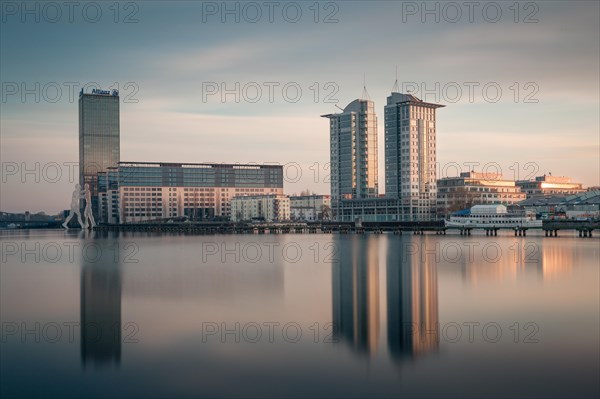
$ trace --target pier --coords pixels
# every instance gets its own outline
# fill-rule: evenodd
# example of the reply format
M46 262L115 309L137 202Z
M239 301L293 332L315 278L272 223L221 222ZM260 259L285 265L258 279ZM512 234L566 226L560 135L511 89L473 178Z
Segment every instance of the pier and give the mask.
M542 230L546 237L559 237L559 231L576 231L579 237L586 238L593 237L593 230L600 230L600 221L543 221L542 227L506 227L502 226L476 227L446 227L443 221L417 222L330 222L282 223L260 223L205 222L153 223L106 224L95 226L96 231L149 232L164 232L206 234L331 234L380 234L387 233L397 235L407 234L420 235L431 233L438 235L445 235L449 232L457 232L462 236L470 236L473 230L484 231L486 236L497 236L499 230L509 230L514 232L514 236L527 236L527 230Z

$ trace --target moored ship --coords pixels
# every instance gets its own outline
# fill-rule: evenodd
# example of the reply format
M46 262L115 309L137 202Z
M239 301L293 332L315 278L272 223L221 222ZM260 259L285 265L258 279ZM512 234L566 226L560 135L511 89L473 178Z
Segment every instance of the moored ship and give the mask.
M542 227L542 220L536 220L535 214L531 213L522 213L508 212L506 206L502 205L475 205L472 208L457 212L450 217L445 223L446 227L473 228L521 228Z

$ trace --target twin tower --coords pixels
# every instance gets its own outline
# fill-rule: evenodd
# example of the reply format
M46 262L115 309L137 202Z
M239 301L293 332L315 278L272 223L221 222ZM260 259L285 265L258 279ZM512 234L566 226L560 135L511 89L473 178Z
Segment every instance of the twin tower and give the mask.
M436 184L436 110L444 105L425 102L412 95L392 91L384 108L385 140L385 196L379 195L378 174L378 147L377 118L373 102L369 99L357 99L348 104L341 113L322 115L330 120L330 146L331 196L332 208L339 221L352 221L357 215L366 221L403 220L410 221L431 220L435 218L435 211L437 191ZM378 200L364 201L377 198Z

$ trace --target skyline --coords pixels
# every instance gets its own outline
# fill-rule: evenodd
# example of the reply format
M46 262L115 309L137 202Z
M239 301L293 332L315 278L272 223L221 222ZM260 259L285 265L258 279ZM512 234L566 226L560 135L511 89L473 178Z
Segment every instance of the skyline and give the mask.
M68 99L66 83L78 83L75 93L87 82L96 82L101 89L113 88L117 81L121 92L121 159L125 161L170 162L213 162L294 163L300 165L303 177L297 184L290 175L285 183L285 194L307 189L328 195L325 165L329 159L328 124L318 116L335 111L360 96L363 78L380 120L395 77L396 65L401 90L423 83L430 89L440 82L439 97L411 92L424 101L438 102L448 106L438 121L438 162L442 167L453 162L497 162L506 178L512 179L516 161L521 175L528 174L526 162L537 164L537 174L567 175L589 187L599 185L598 56L598 3L540 3L536 23L516 23L507 15L495 24L476 17L474 23L422 22L413 16L398 24L403 16L400 5L378 2L376 7L355 3L338 3L337 23L315 23L307 13L296 25L283 20L231 23L203 14L200 4L183 4L185 9L162 11L159 4L140 3L134 24L114 23L108 9L97 25L83 21L50 23L21 22L19 18L3 13L0 55L2 81L1 156L3 164L24 162L29 169L35 164L77 162L77 99ZM66 208L73 183L64 178L56 183L32 181L33 176L6 175L4 167L0 208L6 212L37 211L56 212ZM295 104L275 89L274 102L267 100L267 82L296 83L304 92ZM33 88L36 83L51 90L36 103L33 95L10 94L15 85ZM385 188L383 125L379 124L379 188ZM479 88L497 83L504 93L497 103L484 98ZM228 95L225 102L220 100L220 84L233 88L240 83L240 103ZM252 102L253 84L243 96L241 88L255 81L263 90L258 102ZM50 102L52 81L64 90L58 101ZM451 102L453 83L464 90L458 102ZM478 82L472 103L467 96L468 82ZM354 29L375 21L382 27L376 31ZM101 36L102 40L92 47L85 44ZM179 23L161 31L174 17ZM338 103L324 102L327 94ZM518 82L518 102L513 102ZM316 83L320 97L315 101ZM503 59L520 61L506 64Z
M169 398L313 398L600 397L600 94L600 0L333 0L146 0L78 1L0 0L0 397Z

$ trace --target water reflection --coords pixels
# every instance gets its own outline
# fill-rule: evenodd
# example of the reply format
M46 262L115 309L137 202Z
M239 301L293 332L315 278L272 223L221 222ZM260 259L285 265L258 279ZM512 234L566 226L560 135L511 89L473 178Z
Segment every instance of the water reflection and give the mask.
M118 365L121 359L121 267L118 254L115 250L114 243L108 245L106 241L98 240L91 241L95 238L92 233L89 237L87 249L83 254L82 261L80 291L81 359L84 368L89 362L98 365L114 363Z
M544 280L559 280L561 276L570 274L574 265L582 264L585 261L578 250L560 242L553 246L545 246L541 252L535 245L528 245L527 250L528 254L526 256L530 259L537 260L534 258L542 256L539 260L542 275Z
M359 352L372 353L377 349L379 333L379 261L376 240L360 237L354 237L350 239L339 239L339 262L335 262L332 266L332 319L334 330L334 337L339 340L347 342Z
M388 239L387 262L387 307L388 343L390 355L396 359L421 355L428 352L436 352L439 347L439 328L437 266L434 262L434 258L429 256L423 257L419 254L407 249L414 246L391 244ZM431 238L427 236L421 236L416 239L420 241L421 246L426 246Z
M334 335L339 341L348 343L359 353L376 354L379 342L380 326L383 322L387 323L387 349L391 356L397 360L437 351L439 346L439 330L437 268L433 258L429 257L422 260L419 252L413 253L414 244L409 240L420 240L420 244L425 245L430 238L426 236L415 238L392 237L383 240L386 265L385 283L380 283L379 245L382 241L377 237L338 237L339 261L332 264L332 314L334 329ZM380 285L385 285L387 308L385 315L386 320L380 321Z
M539 237L535 239L513 239L508 238L497 240L454 240L446 242L437 242L431 246L436 249L440 262L448 264L460 264L463 278L473 285L492 282L515 281L530 276L535 276L542 281L555 280L570 273L573 267L584 261L581 255L579 247L571 242L562 241Z
M1 233L5 259L0 268L2 325L26 330L4 335L0 355L3 382L0 397L117 397L262 397L266 396L367 397L476 397L489 393L497 397L531 396L540 397L598 397L598 259L600 252L597 239L529 237L480 237L389 235L276 235L238 236L100 235L53 231ZM291 321L300 323L304 332L301 342L287 342L279 331L270 342L264 329L262 342L251 343L242 332L240 342L217 333L203 340L203 322L216 322L221 331L250 323L275 322L282 326ZM446 325L473 321L480 323L471 342L466 327L456 343L443 333ZM316 321L320 326L333 321L339 345L326 343L330 329L321 329L322 342L315 342L312 327ZM66 326L58 343L51 327L79 321L84 329L71 340ZM500 342L490 342L482 332L483 324L497 322L503 330ZM286 243L297 243L305 255L296 263L280 251ZM320 263L314 263L315 247L328 248L333 240L337 255L331 264L321 252ZM129 322L141 327L136 345L129 345ZM46 246L64 251L60 262L42 249ZM98 260L93 246L81 253L80 248L94 242L103 250ZM67 248L76 244L76 260L70 261ZM132 263L127 243L139 248ZM536 334L523 326L531 321L540 328ZM210 255L202 247L216 244L217 253ZM255 262L255 248L261 248L264 254ZM112 247L120 244L120 256L115 258ZM270 247L276 248L273 260L267 255ZM38 246L39 261L30 253ZM519 336L511 327L519 322ZM499 246L502 256L493 255Z

